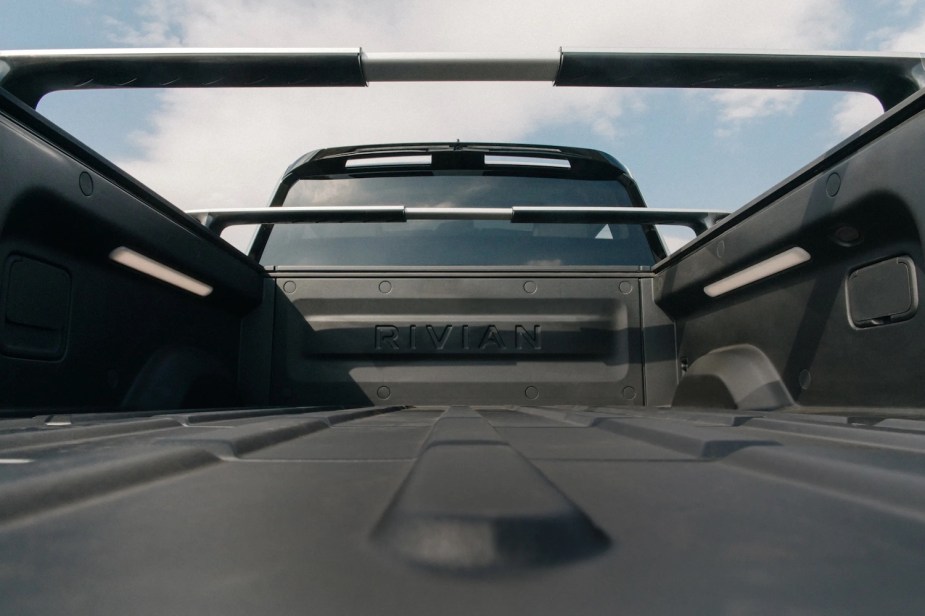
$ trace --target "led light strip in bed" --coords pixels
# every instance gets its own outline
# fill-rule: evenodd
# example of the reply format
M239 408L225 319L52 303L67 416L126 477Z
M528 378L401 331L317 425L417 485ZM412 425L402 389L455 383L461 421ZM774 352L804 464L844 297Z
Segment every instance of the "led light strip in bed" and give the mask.
M809 253L802 248L794 247L708 285L704 287L704 293L710 297L719 296L809 261L811 257Z
M109 256L112 260L140 272L177 287L203 297L208 296L214 290L211 286L175 270L152 259L125 247L118 247L111 252Z

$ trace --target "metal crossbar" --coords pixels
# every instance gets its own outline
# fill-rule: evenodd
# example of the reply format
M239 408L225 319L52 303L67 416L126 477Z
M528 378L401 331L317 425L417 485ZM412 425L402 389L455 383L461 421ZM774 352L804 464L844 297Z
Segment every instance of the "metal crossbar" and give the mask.
M109 88L183 88L364 86L374 82L475 81L544 81L559 86L831 90L870 93L879 99L886 110L925 86L922 53L758 52L657 50L593 50L567 49L545 54L435 53L367 53L359 49L205 49L181 48L24 51L0 51L0 86L34 108L45 94L61 90Z
M197 210L186 212L217 234L229 226L265 224L328 223L351 222L403 222L417 220L500 220L515 223L546 223L643 224L685 226L700 234L726 216L728 212L681 209L653 209L633 207L587 207L523 206L488 208L407 207L399 205L372 206L240 208L209 210Z

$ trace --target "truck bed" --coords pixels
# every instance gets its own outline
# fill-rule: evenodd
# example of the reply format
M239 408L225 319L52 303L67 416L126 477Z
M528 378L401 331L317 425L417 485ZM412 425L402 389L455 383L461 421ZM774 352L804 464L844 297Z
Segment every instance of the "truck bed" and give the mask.
M921 57L561 52L540 63L558 85L753 86L870 91L890 109L875 121L726 218L653 266L397 267L263 266L37 114L32 107L45 92L76 87L161 87L167 67L181 77L177 86L290 85L304 70L314 76L303 85L363 85L368 75L431 79L520 78L523 63L500 59L353 53L176 52L7 53L0 101L0 613L433 614L769 614L922 613L925 531L925 318L917 313L925 263L925 94L917 88Z

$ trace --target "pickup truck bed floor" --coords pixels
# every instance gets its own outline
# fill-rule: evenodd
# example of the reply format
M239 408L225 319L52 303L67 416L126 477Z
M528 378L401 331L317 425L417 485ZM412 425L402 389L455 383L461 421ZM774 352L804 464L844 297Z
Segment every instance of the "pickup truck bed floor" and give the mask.
M692 409L423 407L338 410L268 409L110 419L88 416L56 417L0 423L0 589L8 613L218 613L537 614L666 613L916 613L925 609L920 576L925 558L925 422L845 414L739 413Z

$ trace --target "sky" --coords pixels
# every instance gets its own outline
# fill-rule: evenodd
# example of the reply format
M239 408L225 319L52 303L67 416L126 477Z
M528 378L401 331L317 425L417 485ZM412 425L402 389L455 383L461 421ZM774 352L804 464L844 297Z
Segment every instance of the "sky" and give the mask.
M283 170L303 153L322 147L403 141L505 141L597 148L613 154L631 170L649 206L736 210L876 117L880 111L877 101L866 95L785 92L624 90L600 88L554 88L549 84L421 83L415 84L373 84L366 88L69 92L47 95L38 110L182 209L265 206ZM651 48L795 50L925 51L925 0L683 0L453 0L264 0L0 0L0 49L153 47L360 47L369 52L423 51L553 53L560 48ZM669 242L677 247L685 234L670 233Z

